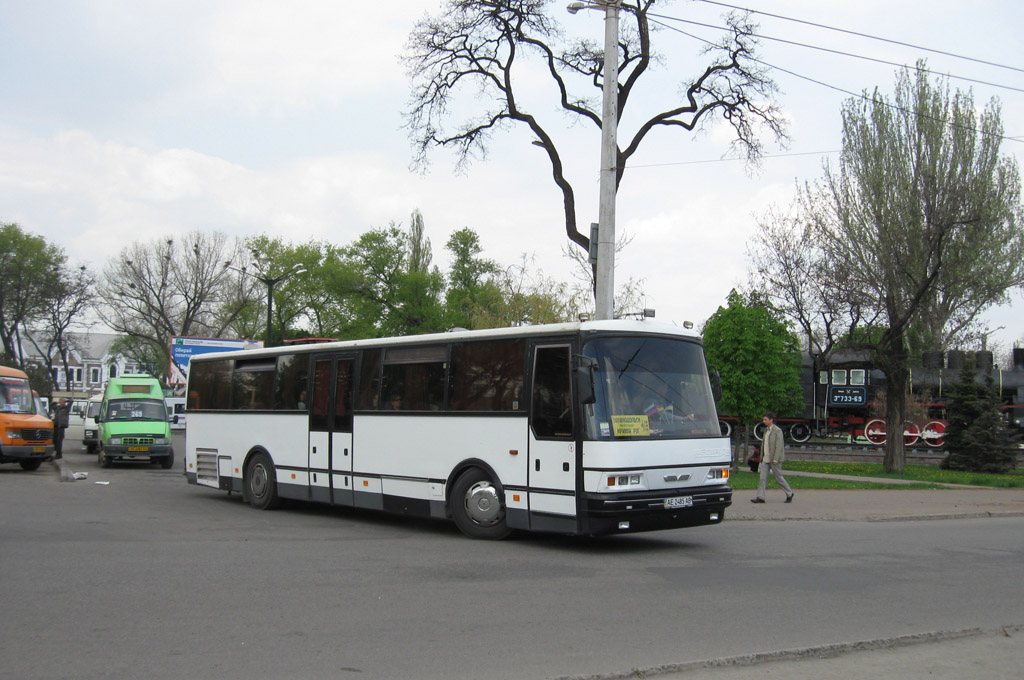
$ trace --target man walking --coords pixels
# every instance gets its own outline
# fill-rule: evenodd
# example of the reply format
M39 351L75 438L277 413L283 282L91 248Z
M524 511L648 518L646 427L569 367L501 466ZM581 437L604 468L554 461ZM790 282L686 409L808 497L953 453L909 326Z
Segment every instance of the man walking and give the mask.
M750 501L756 503L765 503L765 491L769 469L775 480L786 494L786 503L792 502L794 494L781 472L781 465L785 457L783 435L780 428L775 425L775 413L766 413L761 421L765 426L764 443L761 455L759 484L756 497Z

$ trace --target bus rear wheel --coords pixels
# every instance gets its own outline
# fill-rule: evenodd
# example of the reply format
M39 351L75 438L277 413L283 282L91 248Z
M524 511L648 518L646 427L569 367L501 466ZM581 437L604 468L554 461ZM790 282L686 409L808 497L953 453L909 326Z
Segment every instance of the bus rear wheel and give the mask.
M257 453L251 457L246 467L244 482L248 501L255 509L266 510L274 509L280 506L281 500L276 491L276 480L274 468L269 456L263 453Z
M470 538L488 540L500 540L506 538L511 532L506 523L505 508L499 490L486 472L479 468L471 468L462 474L453 485L450 503L450 512L457 527Z

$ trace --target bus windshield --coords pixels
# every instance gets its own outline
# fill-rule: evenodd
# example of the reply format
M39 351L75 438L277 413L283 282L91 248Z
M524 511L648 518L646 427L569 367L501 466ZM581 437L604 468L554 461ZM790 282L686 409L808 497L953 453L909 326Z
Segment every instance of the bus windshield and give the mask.
M10 413L35 414L35 409L32 391L28 381L24 378L3 376L0 380L0 412Z
M107 421L119 421L146 420L167 421L166 406L162 400L148 399L111 400L108 406Z
M584 406L585 436L589 439L661 439L721 436L701 345L694 342L656 337L627 337L598 337L586 343L582 355L596 361L596 368L593 375L596 399L594 404Z

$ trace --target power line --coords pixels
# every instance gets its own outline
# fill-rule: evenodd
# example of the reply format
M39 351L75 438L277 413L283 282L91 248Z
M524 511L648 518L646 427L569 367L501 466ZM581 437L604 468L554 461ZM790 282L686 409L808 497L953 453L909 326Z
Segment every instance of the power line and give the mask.
M735 162L746 161L742 158L721 158L719 159L709 159L690 161L671 162L663 163L637 165L631 164L627 165L630 169L685 165L703 164L725 162ZM779 154L765 154L761 158L778 158L793 157L813 155L820 156L841 153L841 150L829 150L831 151L808 152L799 152Z
M758 33L750 33L755 37L785 44L801 47L852 58L899 67L915 68L920 71L917 67L909 67L903 64L882 59L799 42ZM1017 92L1024 93L1024 88L1020 88L963 76L959 76L947 73L945 77ZM721 31L730 31L729 27L715 25L658 14L650 13L649 16Z
M698 0L705 3L752 13L833 31L920 50L1008 70L1024 73L1024 68L1020 68L966 56L946 51L921 46L850 30L813 22L751 9L713 0Z
M917 115L912 112L889 102L884 99L872 98L860 93L856 93L797 73L769 63L748 55L747 58L751 61L762 65L766 67L848 95L852 97L879 104L903 113ZM654 20L653 23L714 47L715 43L687 32L675 26ZM973 129L976 133L988 136L992 136L1005 141L1024 143L1024 140L1003 135L993 135L982 130ZM953 127L963 127L946 120L942 120L926 117L932 120Z

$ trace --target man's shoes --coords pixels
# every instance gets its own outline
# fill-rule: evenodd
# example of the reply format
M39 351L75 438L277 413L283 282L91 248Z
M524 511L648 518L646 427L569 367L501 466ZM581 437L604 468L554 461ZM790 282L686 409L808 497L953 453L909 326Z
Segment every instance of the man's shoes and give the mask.
M783 502L787 503L791 503L795 494L796 493L794 493L787 496L785 501Z
M752 503L761 503L761 504L765 503L765 499L761 498L756 498L756 497L752 499L751 500Z

